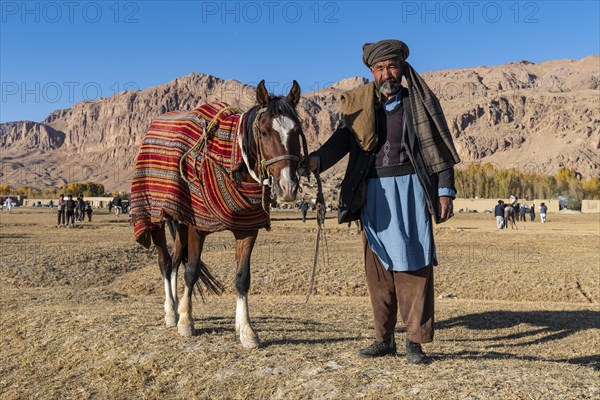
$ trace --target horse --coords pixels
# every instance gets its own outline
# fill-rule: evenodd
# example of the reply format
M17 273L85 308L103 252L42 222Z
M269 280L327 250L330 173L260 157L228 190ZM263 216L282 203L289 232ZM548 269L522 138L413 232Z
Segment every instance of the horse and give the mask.
M223 127L232 121L233 141L238 144L223 155L213 158L207 149L211 146L211 137L227 136L219 130L212 129L218 115L206 126L206 121L199 121L196 114L183 117L176 113L167 113L161 121L155 120L146 135L137 157L132 188L132 217L134 221L137 241L148 248L153 244L156 249L165 292L165 324L169 327L177 326L178 333L183 336L196 335L192 313L192 294L195 286L204 298L200 281L211 291L221 295L223 287L200 259L206 237L213 232L228 230L232 232L235 239L235 255L236 265L235 286L237 294L235 329L244 348L260 347L260 340L251 323L248 307L248 294L251 276L250 259L260 228L270 229L269 205L275 197L287 202L294 201L299 189L299 167L303 158L301 150L307 155L307 145L296 110L300 97L300 86L295 80L287 96L271 96L262 80L256 90L257 104L242 114L232 113L229 107L219 108ZM156 154L164 154L177 147L178 171L171 159L152 160L152 151L157 147ZM178 304L177 293L178 267L183 261L185 266L183 294ZM192 122L203 127L202 137L189 141L189 127ZM168 249L165 232L165 221L174 239L172 249ZM232 161L238 151L242 155L239 164L229 165L218 157ZM214 203L220 202L228 211L219 216ZM165 136L184 137L175 145ZM168 186L178 186L169 193L156 193ZM169 201L181 201L182 197L187 202L168 207ZM154 173L154 179L171 179L164 182L151 182ZM152 129L157 129L160 135L151 135ZM161 123L169 127L163 129ZM189 123L181 122L187 118Z
M510 199L510 203L507 204L504 209L504 226L507 230L509 225L510 225L511 229L518 229L515 220L516 213L515 212L515 206L517 198L511 194Z

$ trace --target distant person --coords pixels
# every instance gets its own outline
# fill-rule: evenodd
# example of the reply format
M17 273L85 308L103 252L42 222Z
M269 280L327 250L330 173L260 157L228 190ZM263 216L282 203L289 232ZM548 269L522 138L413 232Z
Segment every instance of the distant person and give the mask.
M59 227L62 226L66 225L65 221L66 207L66 202L64 199L64 195L60 193L59 198L57 204L57 213L58 219L57 223Z
M113 205L113 201L111 201L113 200L109 201L107 205L108 209L108 210L109 215L112 211Z
M504 208L505 208L503 200L498 200L498 204L495 206L494 213L496 218L497 228L498 229L503 229L505 224L504 217Z
M8 197L5 202L4 205L8 211L10 213L11 213L14 206L14 202L13 202L12 198Z
M87 201L85 207L85 211L87 215L88 219L88 222L92 222L92 218L93 210L90 201Z
M121 197L117 194L113 199L113 206L115 209L115 213L118 217L121 214L122 210L122 201Z
M533 222L535 221L535 205L536 204L532 203L530 209L530 221Z
M547 207L543 201L540 206L540 215L541 223L544 224L546 223Z
M306 219L307 213L309 206L305 199L302 199L301 204L300 202L299 208L302 218L302 222L305 223Z
M86 203L85 203L83 194L80 194L77 199L77 205L79 217L78 221L79 219L80 223L85 221L86 207Z
M68 195L68 199L66 202L66 223L67 225L72 227L74 226L75 218L75 212L77 208L77 204L72 195Z
M519 221L524 222L526 221L526 212L528 211L524 204L520 206L519 213Z

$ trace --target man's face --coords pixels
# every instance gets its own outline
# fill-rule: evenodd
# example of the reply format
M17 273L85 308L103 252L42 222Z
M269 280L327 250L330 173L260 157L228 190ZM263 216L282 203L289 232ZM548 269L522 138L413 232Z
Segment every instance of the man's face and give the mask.
M400 61L396 60L388 60L379 62L370 67L374 80L379 90L386 98L394 95L400 90L401 75L402 77Z

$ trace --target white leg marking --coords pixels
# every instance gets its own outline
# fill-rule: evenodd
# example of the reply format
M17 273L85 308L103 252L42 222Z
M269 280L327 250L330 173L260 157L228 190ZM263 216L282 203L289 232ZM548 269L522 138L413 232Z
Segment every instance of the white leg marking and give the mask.
M194 324L193 320L191 303L188 289L186 286L178 308L179 320L177 325L178 327L178 333L183 336L192 336L194 333Z
M173 302L173 297L171 291L171 287L168 278L163 278L164 282L165 296L164 311L165 309L165 322L167 327L172 327L176 326L176 319L175 306Z
M287 152L288 149L288 143L289 133L295 126L294 121L290 118L286 116L278 116L273 120L272 125L273 129L277 131L280 135L281 141Z
M178 274L176 269L172 270L170 284L171 282L171 293L174 305L174 310L177 311L178 301L177 284L177 280Z
M248 309L247 296L239 296L237 300L236 309L236 333L239 334L240 340L244 348L249 349L259 347L260 342L258 337L251 325Z

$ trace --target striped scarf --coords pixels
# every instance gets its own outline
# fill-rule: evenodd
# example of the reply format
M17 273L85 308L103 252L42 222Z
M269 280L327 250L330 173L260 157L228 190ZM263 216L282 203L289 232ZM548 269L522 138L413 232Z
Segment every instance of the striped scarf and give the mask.
M414 69L410 64L406 63L407 71L406 76L414 126L420 146L424 161L429 174L436 173L452 168L456 164L461 161L456 150L441 106L436 96L431 90L423 79Z

